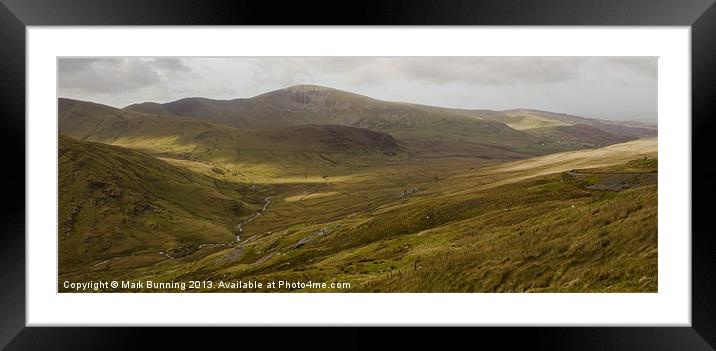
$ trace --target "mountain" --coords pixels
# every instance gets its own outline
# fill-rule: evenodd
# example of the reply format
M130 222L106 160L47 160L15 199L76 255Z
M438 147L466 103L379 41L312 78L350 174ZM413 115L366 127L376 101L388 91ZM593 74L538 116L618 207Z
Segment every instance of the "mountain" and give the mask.
M300 85L269 92L249 99L221 100L214 100L202 98L187 98L160 105L164 110L178 116L189 116L230 126L244 128L269 128L308 124L325 124L349 126L387 133L407 142L431 142L440 144L446 141L478 146L521 147L534 143L535 139L529 135L510 128L502 123L478 118L471 112L402 103L386 102L340 90L310 85ZM148 113L161 110L155 104L145 104L127 106L124 110Z
M453 109L405 103L383 101L341 90L312 85L298 85L259 95L251 98L228 100L215 100L203 98L187 98L163 104L145 103L127 106L123 110L146 113L167 113L177 116L187 116L241 128L289 126L307 124L325 124L350 126L388 133L426 154L461 156L472 154L497 154L504 158L520 158L568 149L565 145L558 142L559 138L546 140L544 131L533 133L530 129L581 124L591 126L613 136L602 140L632 140L641 137L655 136L656 130L622 125L586 118L534 110L517 110L501 111ZM594 143L586 142L578 145L588 145Z
M369 129L386 130L417 127L445 116L454 114L452 110L410 104L387 102L340 90L312 85L298 85L262 94L248 99L216 100L195 97L182 99L164 104L145 103L126 106L125 110L147 113L154 113L162 110L174 115L195 117L219 122L237 127L271 127L304 124L328 124L347 125Z
M61 135L59 139L59 225L60 267L69 270L87 263L131 253L163 251L178 256L202 242L218 242L231 241L233 237L232 229L240 217L253 213L262 201L260 194L236 183L222 181L197 174L142 153L119 147L77 140Z
M115 145L141 150L155 155L180 159L207 161L217 164L237 165L241 163L262 164L269 162L281 163L282 167L293 166L303 168L313 166L344 164L348 165L368 157L378 161L401 155L401 142L388 134L355 127L335 125L305 125L271 128L236 128L191 117L156 115L123 110L93 103L66 99L59 99L59 132L76 139Z

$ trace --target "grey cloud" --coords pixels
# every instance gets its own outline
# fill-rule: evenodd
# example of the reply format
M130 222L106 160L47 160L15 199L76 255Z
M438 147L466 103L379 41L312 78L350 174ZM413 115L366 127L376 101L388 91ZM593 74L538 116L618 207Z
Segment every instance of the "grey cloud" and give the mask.
M542 84L568 80L575 75L575 66L579 65L578 61L573 60L542 58L505 58L491 57L489 58L444 58L414 59L408 60L406 65L402 66L406 77L433 83L468 82L495 85L528 83L529 84Z
M60 90L80 92L90 92L98 94L110 94L134 90L155 84L160 81L159 75L149 66L144 61L136 59L114 58L88 59L60 58L58 66L58 75Z
M615 65L620 66L630 71L636 75L648 79L656 80L658 75L658 60L654 57L614 57L606 59L611 63Z
M179 58L155 58L148 62L153 67L157 69L162 70L173 72L190 72L191 68L183 63L183 60Z
M266 80L286 76L295 77L311 77L310 72L319 67L322 74L346 75L349 80L355 83L372 83L385 80L386 76L435 83L444 83L465 82L490 84L549 83L567 80L574 76L576 67L582 63L578 60L561 58L507 58L503 57L479 58L428 57L428 58L323 58L284 59L268 58L257 63L258 71L256 75Z
M88 68L95 62L99 62L103 60L98 58L59 58L58 61L58 70L60 74L75 74L84 70Z

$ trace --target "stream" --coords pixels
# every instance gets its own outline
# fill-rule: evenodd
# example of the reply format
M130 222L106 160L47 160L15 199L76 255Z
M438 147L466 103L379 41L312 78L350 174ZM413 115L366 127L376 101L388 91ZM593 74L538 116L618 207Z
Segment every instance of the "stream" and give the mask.
M261 210L260 210L255 214L246 220L236 225L237 233L235 236L236 242L240 242L240 234L243 233L243 225L247 224L252 221L258 217L262 215L262 213L266 211L271 202L270 200L272 196L268 196L264 198L265 203Z
M237 232L238 232L235 236L235 242L240 242L240 234L243 233L243 225L247 224L263 214L271 203L271 198L274 196L268 196L264 198L265 203L261 209L256 213L249 218L243 221L236 225ZM109 258L93 265L94 266L99 266L101 265L117 259L140 255L148 253L146 252L142 253L137 253L129 255L119 256ZM232 242L222 242L220 243L204 243L199 245L197 249L201 249L207 247L230 246ZM163 255L169 259L176 259L165 251L159 251L155 254Z

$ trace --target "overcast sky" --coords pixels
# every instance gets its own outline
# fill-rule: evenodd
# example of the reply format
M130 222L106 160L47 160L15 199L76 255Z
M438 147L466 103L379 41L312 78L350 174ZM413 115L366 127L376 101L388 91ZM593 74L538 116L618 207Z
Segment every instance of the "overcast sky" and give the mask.
M60 58L58 64L59 96L96 102L116 107L147 101L167 102L186 97L204 97L218 99L229 99L254 96L265 92L298 84L315 84L349 91L384 100L408 102L439 106L472 109L496 109L531 108L613 120L636 120L657 122L657 57L627 57L396 57L254 58L232 58Z

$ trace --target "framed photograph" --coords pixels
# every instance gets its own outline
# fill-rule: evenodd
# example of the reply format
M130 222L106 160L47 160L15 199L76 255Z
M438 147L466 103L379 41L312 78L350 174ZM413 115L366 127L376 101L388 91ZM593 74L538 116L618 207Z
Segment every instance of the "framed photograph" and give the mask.
M4 1L0 8L5 162L2 174L8 206L3 223L0 287L0 346L10 350L126 348L142 337L145 347L197 347L234 333L225 329L146 329L125 327L174 326L188 327L345 326L316 334L301 328L261 330L272 338L261 338L255 329L239 329L240 347L371 347L376 333L392 347L463 345L460 336L537 349L712 350L716 342L714 248L709 222L711 140L716 53L716 10L712 1L494 3L366 4L347 15L330 4L291 5L275 17L270 5L245 2L199 6L190 2ZM449 326L493 328L443 329L428 342L401 329L365 329L371 326Z

